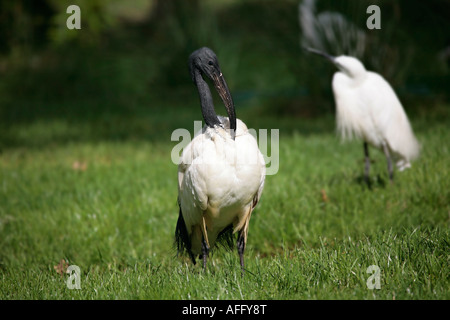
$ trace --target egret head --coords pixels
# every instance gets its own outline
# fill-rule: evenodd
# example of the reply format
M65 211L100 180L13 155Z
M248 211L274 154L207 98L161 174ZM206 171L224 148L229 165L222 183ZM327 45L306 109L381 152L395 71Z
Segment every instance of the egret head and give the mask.
M201 80L203 82L202 75L204 75L212 81L216 89L224 104L228 114L230 122L230 127L233 139L236 128L236 119L234 106L231 94L228 88L227 84L219 66L219 63L216 55L211 49L204 47L195 51L190 55L189 62L190 73L193 81L198 87L200 96L211 93L210 92L206 93L204 85L200 85ZM212 122L205 118L208 126L211 126L216 123L214 118ZM205 111L211 113L213 106L211 102L211 106L206 106L211 110ZM217 118L214 113L213 117ZM205 108L203 104L201 108Z
M325 58L330 61L342 72L351 78L356 78L361 76L365 74L366 70L362 63L357 59L353 57L349 56L342 55L337 57L332 56L324 52L311 48L305 48L310 52L317 54Z
M343 56L339 56L334 59L334 63L340 70L341 71L349 76L349 77L354 78L358 77L365 74L366 70L363 64L357 59L353 57L349 56L341 55Z

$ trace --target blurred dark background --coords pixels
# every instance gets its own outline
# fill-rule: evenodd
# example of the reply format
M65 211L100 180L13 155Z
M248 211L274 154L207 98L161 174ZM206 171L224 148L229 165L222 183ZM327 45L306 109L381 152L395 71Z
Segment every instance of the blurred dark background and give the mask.
M334 103L331 90L331 79L335 68L319 58L306 53L302 48L304 37L299 4L309 2L311 13L333 28L334 20L342 21L365 38L357 54L369 69L381 73L396 90L411 119L428 117L442 121L448 121L450 78L450 0L413 1L319 0L315 1L235 0L140 0L136 1L102 0L67 1L55 0L19 0L0 2L0 150L12 147L30 147L72 141L114 139L169 139L171 130L180 127L191 127L194 119L200 119L197 93L188 74L187 60L190 53L201 46L208 46L216 52L235 101L237 114L256 128L260 126L279 127L272 122L275 118L292 130L300 121L334 116ZM68 30L66 8L74 3L81 8L81 30ZM381 8L381 30L368 30L366 9L373 3ZM333 54L350 54L336 44L341 40L336 38L336 43L326 43L324 48ZM216 101L217 113L223 113L222 106Z

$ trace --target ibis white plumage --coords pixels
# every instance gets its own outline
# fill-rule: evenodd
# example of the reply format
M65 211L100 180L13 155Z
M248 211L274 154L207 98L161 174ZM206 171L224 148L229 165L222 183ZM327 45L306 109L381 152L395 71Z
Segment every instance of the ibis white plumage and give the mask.
M370 187L369 172L370 164L368 144L382 150L386 156L389 176L391 183L393 178L393 168L391 156L393 157L400 172L411 167L411 161L418 157L420 148L403 107L393 89L383 77L375 72L367 71L362 63L356 58L349 56L341 56L335 57L316 49L308 48L308 51L321 55L333 63L340 70L333 75L332 86L336 107L337 129L343 139L359 138L364 141L365 165L364 179Z
M251 214L261 197L265 179L265 163L256 141L242 121L236 118L233 101L215 54L211 49L204 47L192 53L189 60L190 73L199 93L202 113L206 125L183 150L178 170L178 201L180 210L175 235L178 252L187 251L195 265L197 255L203 258L203 266L206 267L206 262L209 251L221 235L237 233L237 246L242 270L244 270L244 260L243 255L246 243ZM213 83L227 110L228 117L217 116L214 109L213 100L207 83L202 76L209 78Z

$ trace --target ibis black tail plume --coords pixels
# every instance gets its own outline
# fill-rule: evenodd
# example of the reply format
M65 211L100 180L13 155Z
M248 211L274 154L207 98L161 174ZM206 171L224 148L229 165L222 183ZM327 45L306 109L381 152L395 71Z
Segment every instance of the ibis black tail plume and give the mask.
M185 252L186 251L189 255L194 265L196 264L195 258L191 250L191 245L184 218L183 218L181 209L180 207L179 214L175 231L175 244L177 248L177 254L181 254Z

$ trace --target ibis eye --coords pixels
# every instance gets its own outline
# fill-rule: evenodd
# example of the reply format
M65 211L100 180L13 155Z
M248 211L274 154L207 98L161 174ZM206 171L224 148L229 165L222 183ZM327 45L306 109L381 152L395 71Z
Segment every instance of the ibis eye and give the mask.
M211 67L213 64L213 63L210 59L210 61L208 61L208 63Z

